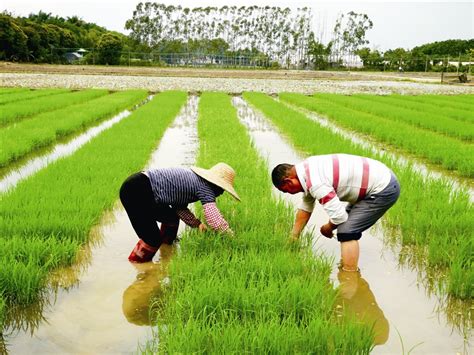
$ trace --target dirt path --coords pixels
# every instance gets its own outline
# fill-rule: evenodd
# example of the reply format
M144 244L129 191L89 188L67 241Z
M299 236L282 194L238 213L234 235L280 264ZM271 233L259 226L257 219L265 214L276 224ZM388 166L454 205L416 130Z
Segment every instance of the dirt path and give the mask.
M308 94L316 92L325 92L349 94L358 93L366 93L387 94L391 93L410 94L463 94L467 93L474 94L474 86L439 84L439 76L435 73L398 73L307 71L291 70L236 70L181 68L113 67L101 66L47 65L20 64L0 62L0 87L59 88L83 89L88 88L103 88L114 90L135 89L140 88L155 92L167 90L181 90L190 92L219 91L234 94L239 94L245 91L257 91L273 94L281 92L296 92Z
M238 69L221 69L162 67L144 67L72 65L28 64L24 64L5 62L0 62L0 72L5 73L28 73L61 74L106 75L144 76L167 77L223 78L271 79L283 79L310 80L319 79L342 80L410 80L434 83L440 82L440 77L439 73L407 73L385 72L331 71L295 70Z

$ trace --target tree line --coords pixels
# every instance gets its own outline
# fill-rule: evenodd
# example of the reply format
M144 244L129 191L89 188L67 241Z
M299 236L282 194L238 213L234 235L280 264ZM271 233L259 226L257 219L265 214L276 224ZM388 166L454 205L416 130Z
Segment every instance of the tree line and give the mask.
M158 65L186 65L199 61L203 63L221 65L230 62L229 58L237 58L239 63L276 67L323 69L348 66L361 58L364 69L379 70L445 70L453 60L468 61L474 46L474 40L453 40L430 43L409 50L400 48L383 52L369 48L366 33L373 28L373 23L366 14L351 12L339 16L333 29L330 43L323 44L319 35L312 30L312 13L309 7L294 9L272 6L243 6L201 7L191 8L147 2L138 4L131 17L124 25L130 32L129 36L108 30L95 24L86 22L76 16L64 18L41 12L24 17L15 17L5 12L0 15L0 60L6 60L43 63L57 63L66 62L65 53L84 47L87 51L80 63L101 64Z

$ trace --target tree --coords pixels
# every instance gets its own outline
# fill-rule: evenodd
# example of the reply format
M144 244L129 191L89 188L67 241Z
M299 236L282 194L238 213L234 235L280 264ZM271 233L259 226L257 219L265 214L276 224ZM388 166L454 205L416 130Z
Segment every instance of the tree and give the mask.
M120 36L114 33L107 33L101 36L98 46L98 63L101 64L116 65L120 63L121 52L123 47L123 44Z
M381 53L377 50L375 50L371 51L368 47L365 47L360 49L355 52L361 59L365 68L368 69L383 69L384 67L384 61Z
M27 37L21 28L12 17L6 14L0 14L0 60L23 60L28 59Z
M336 61L340 61L341 57L345 55L353 56L360 47L369 43L369 41L365 39L366 32L373 27L373 23L366 14L359 14L351 11L345 15L341 14L337 20L333 32L333 42L334 44L333 49L335 52Z
M322 70L327 69L329 65L329 56L331 52L331 48L332 44L331 42L326 46L321 43L315 39L314 33L311 32L308 41L308 54L310 62L313 64L313 69Z

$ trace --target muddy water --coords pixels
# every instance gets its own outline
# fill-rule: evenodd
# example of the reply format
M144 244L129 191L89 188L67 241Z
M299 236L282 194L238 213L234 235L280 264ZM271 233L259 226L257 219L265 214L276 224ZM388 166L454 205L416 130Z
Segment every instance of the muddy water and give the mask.
M360 275L338 272L336 264L340 257L339 244L336 240L323 237L319 232L319 227L328 221L327 215L318 204L306 228L313 233L313 247L316 253L321 251L334 257L334 270L331 277L336 285L341 285L341 295L337 311L341 313L342 305L359 319L364 319L369 324L375 323L376 344L373 354L403 354L413 348L413 353L434 354L443 354L468 353L470 340L466 329L461 329L448 321L454 317L444 312L445 308L440 304L438 299L427 295L430 294L418 280L417 272L401 267L398 261L398 253L391 248L384 246L383 239L384 232L379 223L366 232L360 242L361 255L359 264L361 271ZM272 125L259 114L255 113L240 97L234 97L233 102L237 109L242 123L247 126L253 141L262 156L268 161L269 171L279 163L296 163L304 158L297 154L292 146L283 139ZM275 191L275 195L286 200L292 207L300 201L300 194L292 196Z
M24 328L20 330L8 329L6 336L6 347L12 354L35 353L115 354L132 353L152 335L149 314L150 297L159 295L162 282L166 282L168 264L174 248L163 245L153 262L138 264L129 263L127 257L138 240L120 203L111 214L104 216L103 221L92 234L99 235L96 245L91 248L90 255L85 257L85 265L77 265L73 268L60 272L59 279L63 287L45 303L51 305L44 309L34 329L24 325L16 325L15 329ZM187 104L165 134L147 167L188 166L193 164L198 142L196 125L197 113L197 97L191 95Z

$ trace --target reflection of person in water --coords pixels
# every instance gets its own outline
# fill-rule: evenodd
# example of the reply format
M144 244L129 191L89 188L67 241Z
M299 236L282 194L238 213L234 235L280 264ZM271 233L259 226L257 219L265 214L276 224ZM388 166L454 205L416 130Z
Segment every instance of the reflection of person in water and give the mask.
M154 310L150 309L154 299L160 296L161 290L161 282L168 274L167 270L169 262L171 258L173 246L163 244L159 250L160 256L158 263L132 263L138 271L136 279L123 293L123 297L122 310L128 322L138 325L151 325L150 315Z
M340 283L340 297L338 302L349 315L353 315L354 318L369 326L373 326L374 336L374 344L379 345L383 344L388 340L389 330L389 324L382 311L379 307L367 281L361 277L360 272L349 272L340 270L337 276Z

